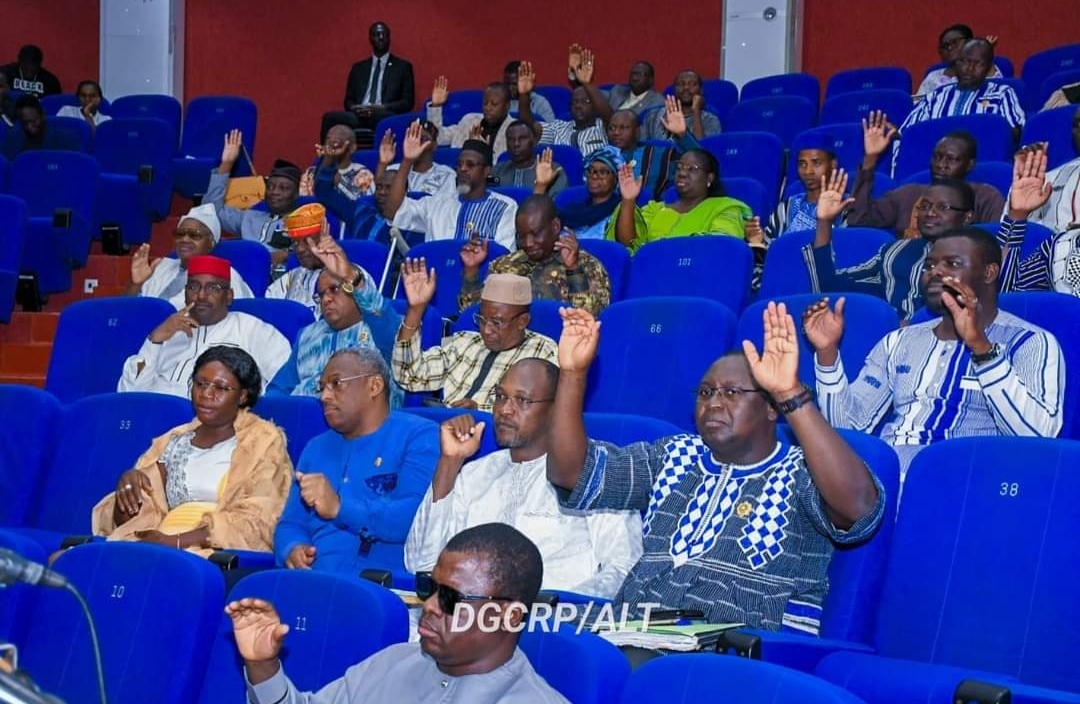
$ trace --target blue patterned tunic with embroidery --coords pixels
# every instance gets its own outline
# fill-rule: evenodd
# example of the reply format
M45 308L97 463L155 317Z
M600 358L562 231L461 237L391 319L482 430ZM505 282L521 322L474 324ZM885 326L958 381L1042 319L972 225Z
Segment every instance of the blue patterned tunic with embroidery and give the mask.
M615 601L632 605L659 603L662 608L700 609L711 623L740 622L756 628L818 634L822 604L829 588L827 574L834 543L856 543L870 537L884 516L884 490L875 477L879 498L877 506L847 531L836 529L828 519L823 502L806 467L802 449L781 441L767 458L752 467L716 464L701 436L685 434L619 448L611 444L590 440L580 480L563 505L578 509L645 509L644 554L624 581Z

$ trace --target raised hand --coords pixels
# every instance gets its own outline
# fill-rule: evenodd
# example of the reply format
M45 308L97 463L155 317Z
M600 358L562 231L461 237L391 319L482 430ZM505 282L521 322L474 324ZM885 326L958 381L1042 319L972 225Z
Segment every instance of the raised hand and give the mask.
M1042 207L1048 200L1052 192L1052 184L1046 179L1047 153L1040 148L1023 152L1014 159L1014 168L1012 185L1009 194L1009 212L1012 219L1026 219L1030 213Z
M643 179L634 176L632 165L626 163L619 168L618 175L618 184L622 201L636 201L641 192Z
M225 135L223 149L221 157L221 165L234 165L240 155L242 144L242 135L240 129L233 129Z
M436 275L434 269L427 269L425 258L418 259L406 259L401 266L401 278L408 302L412 306L427 306L433 298L436 288Z
M822 190L818 201L816 218L820 221L832 222L847 208L854 204L854 198L845 198L844 195L847 189L848 177L844 169L834 169L828 176L822 175Z
M323 264L327 271L343 281L352 281L356 275L356 267L349 261L348 257L338 242L329 235L329 223L324 219L322 226L322 232L310 241L310 249Z
M897 127L889 123L885 113L881 111L872 111L867 118L862 119L864 142L864 152L865 156L877 157L882 155L898 132Z
M482 141L490 145L491 139L483 134L483 126L481 122L477 122L470 130L470 139Z
M150 333L150 342L159 344L163 343L178 333L184 333L190 338L199 326L197 322L190 316L190 312L194 306L193 302L184 308L171 315Z
M661 117L661 121L665 129L676 138L681 138L687 133L687 123L683 112L681 103L673 96L665 96L665 111Z
M812 347L817 351L837 351L844 331L844 307L847 300L841 296L836 302L834 310L829 309L829 298L826 297L807 307L803 314L803 331Z
M594 55L589 49L582 49L581 58L581 65L576 69L574 69L575 78L577 82L583 85L591 84L594 72Z
M131 517L139 513L144 502L144 497L150 497L152 490L151 481L146 473L134 468L123 473L118 480L114 495L115 515L120 516Z
M440 443L442 456L447 458L465 460L474 455L480 447L485 423L481 422L477 423L471 415L461 415L443 422L440 427Z
M583 49L580 44L575 42L571 44L569 48L568 65L572 73L575 73L582 63L582 57Z
M999 37L995 35L986 35L985 39L991 46L996 47L999 40Z
M317 549L311 545L296 545L290 552L285 561L285 567L288 569L310 569L316 558L317 554Z
M131 271L131 275L132 283L140 286L146 282L160 264L163 259L157 258L151 261L149 257L150 251L150 244L144 243L137 248L132 258Z
M425 152L433 147L434 141L423 142L422 137L422 129L418 120L410 124L406 131L403 147L403 157L408 160L414 161L420 158Z
M518 78L518 88L519 96L525 96L532 92L535 86L535 74L532 63L528 61L522 61L519 67Z
M561 169L553 165L553 150L549 147L544 149L536 163L535 170L535 183L545 191L554 183Z
M245 662L263 662L277 659L284 639L289 630L289 626L283 623L273 606L268 601L252 598L245 598L228 604L225 610L232 620L235 639L239 653Z
M941 280L947 286L941 294L942 302L953 319L954 328L961 341L972 351L981 353L988 351L991 346L985 335L985 331L979 324L979 312L981 304L972 288L955 277L947 276ZM955 296L949 289L956 291Z
M487 258L489 248L487 239L482 238L476 238L466 243L462 248L460 252L460 258L466 273L475 273Z
M320 517L327 520L332 520L337 517L341 502L340 497L330 484L325 475L320 473L311 473L295 472L300 489L300 496L304 503L313 508Z
M760 217L754 216L745 221L744 228L745 241L750 245L761 245L765 243L765 236L763 228L761 226Z
M579 264L580 248L579 242L574 231L568 228L564 228L560 236L554 244L554 248L559 254L564 267L568 270L575 270Z
M599 341L599 331L601 323L595 319L593 315L584 309L563 307L558 310L563 320L563 328L558 343L558 358L560 370L570 372L585 372L595 358Z
M387 129L384 133L379 145L379 153L378 151L379 164L386 165L392 164L396 160L397 147L395 137L391 130Z
M445 75L440 75L435 80L431 96L430 103L432 107L436 107L444 105L448 99L448 81Z
M799 352L794 321L783 303L770 302L763 313L764 335L764 343L760 356L753 343L748 340L743 341L743 349L749 363L753 377L759 386L774 397L786 396L799 387L798 374L798 364Z

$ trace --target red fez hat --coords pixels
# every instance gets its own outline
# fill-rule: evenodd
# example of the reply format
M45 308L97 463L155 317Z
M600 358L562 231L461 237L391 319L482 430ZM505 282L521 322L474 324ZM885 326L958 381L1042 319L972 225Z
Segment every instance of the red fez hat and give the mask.
M191 257L188 261L188 276L203 275L209 275L229 281L231 280L231 266L228 260L209 255L197 255Z

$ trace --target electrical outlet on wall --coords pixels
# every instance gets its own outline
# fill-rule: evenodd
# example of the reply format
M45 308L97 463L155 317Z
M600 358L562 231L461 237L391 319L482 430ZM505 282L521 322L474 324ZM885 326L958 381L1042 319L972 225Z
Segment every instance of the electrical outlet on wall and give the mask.
M93 294L98 286L100 282L96 279L86 279L84 282L84 293L89 294Z

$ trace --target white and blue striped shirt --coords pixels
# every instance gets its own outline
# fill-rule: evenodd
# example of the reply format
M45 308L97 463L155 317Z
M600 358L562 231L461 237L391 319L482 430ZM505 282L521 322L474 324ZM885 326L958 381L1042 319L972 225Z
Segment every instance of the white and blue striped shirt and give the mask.
M988 339L1002 347L1002 354L990 363L975 366L968 348L959 340L940 340L934 332L939 320L916 324L890 333L875 346L855 381L849 383L840 358L831 368L814 361L821 412L834 427L871 432L884 420L879 436L897 449L903 473L918 450L931 443L958 437L1009 435L1055 437L1061 429L1065 366L1060 347L1052 334L1000 309L985 333Z
M419 199L405 198L393 219L393 225L401 229L425 233L425 241L449 239L469 240L474 233L483 239L493 240L511 251L516 250L516 230L515 223L517 204L513 199L488 190L483 197L473 200L467 200L456 194L452 196L435 195Z

